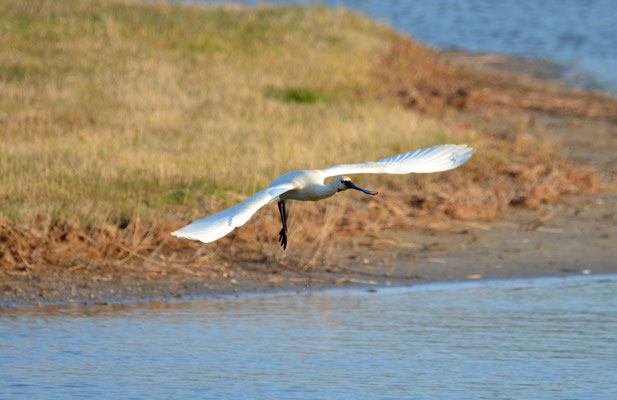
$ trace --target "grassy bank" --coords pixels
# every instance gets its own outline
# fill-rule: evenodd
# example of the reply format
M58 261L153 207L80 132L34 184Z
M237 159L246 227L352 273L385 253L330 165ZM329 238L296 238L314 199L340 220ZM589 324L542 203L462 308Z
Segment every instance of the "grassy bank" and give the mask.
M290 257L314 264L326 260L334 250L325 246L333 232L375 232L388 227L409 225L411 218L430 215L445 218L492 219L512 205L534 207L568 193L595 190L599 184L594 175L571 164L559 152L559 147L525 133L531 124L528 117L507 123L508 135L497 135L483 122L470 124L460 117L467 106L486 109L492 98L470 95L459 83L474 84L472 76L438 63L434 53L385 26L350 12L319 7L218 7L111 0L24 1L2 0L0 6L0 203L2 265L34 268L47 265L77 270L85 268L124 268L137 262L167 268L196 264L222 267L249 256L280 262L276 239L277 223L274 208L266 210L244 228L217 244L203 246L169 237L168 232L195 218L219 210L264 187L277 175L292 169L320 168L339 163L367 161L437 143L468 143L479 150L467 167L445 174L398 177L361 177L362 185L387 193L376 200L351 196L315 205L300 205L294 210ZM233 247L233 243L249 243L250 251Z
M83 223L136 217L155 218L172 213L185 216L187 208L199 216L211 195L226 204L267 185L271 179L290 169L324 167L336 162L372 159L423 145L453 140L442 126L376 100L372 72L375 53L394 33L348 12L311 8L212 9L180 5L77 1L71 2L36 1L5 3L2 12L4 35L1 73L3 88L2 172L5 195L1 210L8 218L21 219L33 214L49 214Z

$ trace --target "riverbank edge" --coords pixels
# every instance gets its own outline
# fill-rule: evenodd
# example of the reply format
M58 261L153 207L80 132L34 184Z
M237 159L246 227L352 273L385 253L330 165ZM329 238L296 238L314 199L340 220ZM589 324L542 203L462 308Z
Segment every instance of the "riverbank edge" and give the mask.
M232 299L262 297L295 296L307 296L324 293L376 293L391 290L409 290L425 287L439 287L455 285L511 284L517 282L543 280L586 279L600 280L605 279L615 279L617 275L617 267L613 271L593 273L571 271L546 274L535 274L515 276L504 275L499 277L486 277L475 279L439 279L431 280L415 279L404 281L373 283L339 283L325 284L321 283L310 287L288 287L284 285L276 288L263 290L230 290L199 292L186 294L181 296L173 295L159 295L152 297L118 297L95 301L85 298L74 301L58 301L33 303L29 302L0 303L0 312L9 312L19 310L77 307L135 306L158 303L174 303L188 301L215 299Z
M54 297L40 298L35 288L23 285L19 296L0 295L0 310L5 309L76 305L112 305L254 295L299 294L330 289L378 290L389 287L410 286L427 283L522 279L617 274L617 250L611 244L611 239L617 233L611 217L617 212L617 193L568 200L573 204L547 207L553 217L544 220L541 225L530 228L537 220L537 212L522 210L515 210L507 214L504 219L488 224L460 221L421 230L390 231L382 238L350 237L363 251L363 257L352 259L345 257L347 261L336 270L304 271L281 270L274 274L247 262L242 267L247 271L258 271L243 277L232 276L214 281L208 278L189 278L182 276L172 279L151 281L143 280L97 281L88 276L79 277L70 285L59 284ZM86 288L83 284L84 280L90 283Z

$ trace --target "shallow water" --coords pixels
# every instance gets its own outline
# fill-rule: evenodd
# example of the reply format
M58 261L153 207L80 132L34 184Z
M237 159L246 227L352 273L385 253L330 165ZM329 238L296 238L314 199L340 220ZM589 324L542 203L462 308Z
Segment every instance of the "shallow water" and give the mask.
M344 6L388 22L398 29L428 44L443 48L454 48L482 52L493 52L552 59L574 68L592 81L617 93L617 3L613 0L500 0L434 0L430 1L372 0L271 0L267 3L324 4L332 6ZM247 4L259 4L262 0L235 0ZM221 3L227 1L205 0L193 0L197 2Z
M79 397L114 398L435 398L502 398L617 399L617 275L608 276L421 285L408 288L385 288L373 293L362 290L335 290L306 294L212 298L144 305L51 307L43 309L4 309L0 314L0 398L72 398Z

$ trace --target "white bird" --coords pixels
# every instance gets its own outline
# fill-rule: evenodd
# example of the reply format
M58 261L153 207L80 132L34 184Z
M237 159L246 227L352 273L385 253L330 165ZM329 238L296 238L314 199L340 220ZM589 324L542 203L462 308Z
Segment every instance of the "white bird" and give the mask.
M206 243L214 241L226 235L235 228L244 225L259 209L278 197L278 205L283 227L279 233L279 241L284 250L287 245L287 213L284 206L287 200L316 201L330 197L338 192L353 189L375 196L377 192L358 187L346 175L368 173L401 174L438 172L453 169L465 163L473 154L475 150L465 145L446 144L420 149L372 162L336 165L322 170L301 170L288 172L273 180L269 187L259 192L233 207L201 219L196 220L171 234L181 238L186 238ZM325 179L333 176L337 177L327 184L324 183Z

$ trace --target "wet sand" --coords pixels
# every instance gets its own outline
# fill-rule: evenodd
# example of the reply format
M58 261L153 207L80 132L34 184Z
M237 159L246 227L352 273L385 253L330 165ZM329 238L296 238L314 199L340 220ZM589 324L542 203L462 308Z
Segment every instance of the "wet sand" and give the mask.
M520 210L509 212L503 220L490 223L463 221L428 223L423 229L389 232L383 237L353 237L344 245L345 251L336 267L318 268L305 271L288 268L265 269L256 261L244 261L226 277L219 279L191 274L175 274L166 279L155 279L145 276L143 280L119 276L109 279L92 273L75 271L60 274L36 275L26 270L13 272L13 282L3 284L0 299L1 306L20 306L52 304L103 304L201 296L208 296L289 290L305 291L314 288L351 285L375 288L385 285L412 284L416 282L459 280L617 273L617 223L617 194L608 194L599 196L567 199L570 204L547 206L537 211Z

